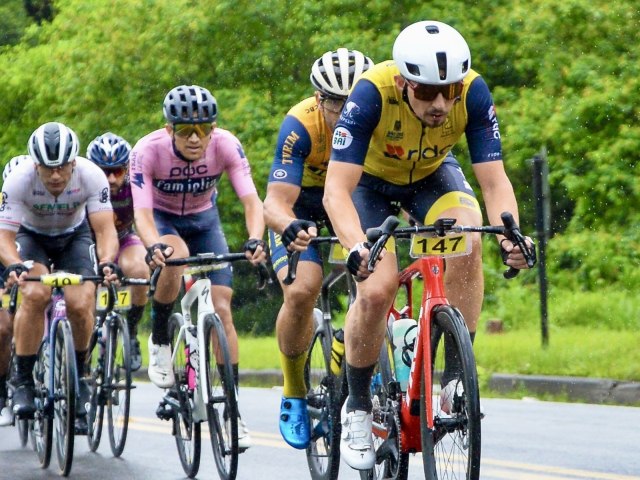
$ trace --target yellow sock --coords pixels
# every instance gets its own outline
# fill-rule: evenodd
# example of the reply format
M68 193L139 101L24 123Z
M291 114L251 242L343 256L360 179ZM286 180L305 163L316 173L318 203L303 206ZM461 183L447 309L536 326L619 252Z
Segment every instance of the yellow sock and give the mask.
M295 357L289 357L280 352L280 362L284 377L283 396L290 398L306 398L307 389L304 380L304 369L307 357L307 352L305 352Z

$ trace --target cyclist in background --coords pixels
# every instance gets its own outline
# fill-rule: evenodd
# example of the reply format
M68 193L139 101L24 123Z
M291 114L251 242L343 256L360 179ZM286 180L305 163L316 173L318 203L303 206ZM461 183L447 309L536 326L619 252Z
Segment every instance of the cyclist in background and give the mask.
M23 281L28 269L22 261L30 260L34 262L28 273L36 276L48 273L52 263L58 269L82 275L95 275L96 253L99 260L99 270L107 282L116 280L114 260L118 247L107 181L99 169L87 159L77 156L79 144L76 134L62 123L50 122L39 126L30 137L28 147L31 162L21 162L9 176L3 185L0 209L0 259L6 268L5 279L7 289L18 281L23 299L15 315L14 332L16 369L12 373L11 381L15 389L13 400L13 414L22 417L31 417L35 411L32 370L36 360L36 353L43 335L43 321L45 309L50 299L51 288L39 283ZM84 365L94 320L95 283L88 283L68 287L65 291L67 314L72 327L77 365ZM79 398L76 411L76 433L87 433L85 404L89 401L90 392L86 379L80 379ZM95 233L95 246L90 230Z
M0 308L0 426L5 426L13 424L13 415L7 405L8 392L6 383L9 372L9 367L11 352L11 346L13 335L13 319L7 312L8 305L4 304L4 298ZM5 166L2 174L3 184L5 183L8 176L22 160L32 161L28 155L19 155L10 159ZM4 274L5 270L4 266L0 264L0 299L5 292Z
M244 209L248 238L243 247L248 259L256 265L266 259L263 237L264 231L263 208L253 181L249 164L239 140L228 131L217 127L216 122L218 111L216 100L208 89L193 85L182 85L174 88L166 95L163 106L166 126L143 137L134 147L131 153L131 177L136 229L147 249L147 261L153 269L171 255L176 258L211 252L221 254L229 251L220 220L216 202L216 186L222 174L226 172ZM174 384L168 324L168 320L179 292L183 267L166 267L161 271L151 309L152 333L149 339L149 378L157 387L168 388ZM228 266L223 269L210 272L213 304L223 322L230 347L236 387L238 383L238 341L231 314L232 282L232 268ZM243 421L239 419L239 448L244 449L251 445L249 433Z
M352 90L334 132L323 202L342 245L350 250L346 265L360 282L354 304L349 309L345 328L346 368L349 396L342 413L341 456L354 469L370 469L376 460L371 431L372 424L370 392L371 377L383 339L387 314L397 291L397 263L391 247L371 274L367 269L368 251L364 230L379 225L402 206L418 223L429 224L440 217L450 217L465 225L482 225L482 215L478 202L451 150L465 133L474 173L482 191L490 224L501 224L500 212L510 211L517 222L517 204L513 189L504 169L498 123L491 94L483 78L471 68L470 48L458 31L443 22L423 21L408 26L396 38L393 49L393 60L376 65L360 78ZM484 294L480 235L471 236L472 253L447 261L445 287L448 299L462 311L473 341ZM442 377L441 403L443 411L451 412L453 394L463 386L457 381L462 367L450 348L445 348L446 367ZM503 236L497 236L507 264L520 269L528 268L522 252Z
M89 145L87 149L87 158L100 167L106 176L109 184L116 230L118 235L120 249L116 258L116 262L125 276L132 278L149 278L149 269L144 260L146 252L141 240L134 231L134 221L133 202L128 170L131 147L129 143L120 136L108 132L96 137ZM127 313L127 320L131 341L131 369L136 372L141 366L141 352L140 345L137 335L137 326L143 314L147 300L147 286L132 286L131 291L131 306Z
M313 309L320 291L323 277L323 263L317 246L309 245L309 240L317 235L317 225L329 224L322 203L326 170L329 159L331 137L349 90L360 74L372 66L373 62L359 51L341 48L325 53L313 63L310 79L316 93L294 106L288 113L281 125L264 204L266 225L270 227L269 238L273 264L283 289L284 301L277 318L276 331L284 380L284 386L280 412L280 432L287 443L295 448L306 449L310 440L310 426L306 398L307 391L304 379L304 368L313 330ZM287 254L296 250L301 252L296 281L288 286L282 283L287 274Z

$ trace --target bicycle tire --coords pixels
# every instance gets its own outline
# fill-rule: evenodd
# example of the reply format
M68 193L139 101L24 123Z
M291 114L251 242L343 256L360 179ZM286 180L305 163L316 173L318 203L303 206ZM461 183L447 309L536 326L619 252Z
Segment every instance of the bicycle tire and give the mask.
M195 477L199 471L201 452L201 423L193 421L193 391L190 391L186 375L186 367L189 360L186 356L186 342L184 337L177 343L178 334L183 323L182 314L175 313L170 316L169 325L170 344L174 346L175 358L173 366L175 378L175 383L168 393L177 399L180 406L179 411L174 410L173 429L176 445L183 470L189 478Z
M101 439L104 415L105 397L103 387L105 383L104 344L99 343L97 337L97 333L95 330L92 334L89 345L89 353L87 357L91 379L90 382L91 393L90 400L90 406L87 415L88 432L87 439L90 451L94 452L98 449ZM105 342L105 338L102 338L101 342Z
M207 413L210 436L216 466L221 480L234 480L237 474L239 450L238 443L238 415L237 393L233 375L231 358L223 323L218 314L207 314L204 320L205 349L207 386L208 399L207 406Z
M376 451L376 464L373 469L360 471L360 480L407 480L409 467L409 453L401 453L400 420L401 397L399 384L397 383L393 366L390 334L387 330L372 378L371 393L373 408L373 433L374 447Z
M54 386L54 402L53 406L54 414L54 437L59 468L61 476L68 476L72 468L75 433L76 387L77 372L74 345L69 321L60 321L57 325L55 337Z
M45 407L49 394L47 385L49 380L48 371L49 373L49 346L46 340L41 343L34 368L34 399L36 406L36 410L33 420L30 425L30 436L33 449L36 453L41 468L45 469L49 466L52 452L53 426L53 417L49 412L45 412Z
M307 401L311 425L311 437L310 444L306 451L307 461L312 480L334 480L338 478L340 463L340 442L341 428L340 419L341 397L340 382L344 375L337 377L331 372L330 364L331 360L331 347L333 336L330 323L318 329L316 324L316 331L312 339L305 364L304 375L307 391Z
M461 381L463 388L462 395L455 394L453 402L455 411L450 415L441 411L439 399L435 399L433 409L434 427L431 431L426 425L426 392L432 393L423 383L421 387L420 413L421 417L421 436L425 479L459 478L469 480L478 480L480 476L481 443L479 390L475 360L471 341L463 317L458 310L448 305L440 305L434 309L430 345L424 345L431 349L432 360L431 365L432 375L444 369L444 343L446 336L450 337L462 366ZM421 365L422 373L425 366Z
M108 335L106 349L107 354L106 383L107 389L106 394L107 400L106 404L111 451L115 457L119 457L123 452L126 443L130 410L130 399L132 379L131 366L130 340L128 326L126 320L118 314L113 314L108 329Z
M25 448L28 442L29 428L30 428L28 419L18 418L20 419L16 419L16 425L18 430L20 445L23 448Z

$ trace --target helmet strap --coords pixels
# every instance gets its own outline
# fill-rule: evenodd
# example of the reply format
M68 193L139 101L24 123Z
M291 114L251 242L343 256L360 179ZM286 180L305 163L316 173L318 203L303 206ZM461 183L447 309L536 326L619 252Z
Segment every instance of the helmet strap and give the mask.
M172 146L174 154L180 159L186 162L190 163L194 160L190 160L185 157L177 148L175 142L175 137L173 133L172 135Z

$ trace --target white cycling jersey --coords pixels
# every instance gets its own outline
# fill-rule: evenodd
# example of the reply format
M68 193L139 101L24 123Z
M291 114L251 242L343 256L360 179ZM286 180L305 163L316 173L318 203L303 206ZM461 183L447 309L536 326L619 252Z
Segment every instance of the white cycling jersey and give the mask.
M0 229L17 231L21 225L35 233L52 236L70 233L83 222L88 214L100 211L112 211L109 192L109 185L106 177L97 165L82 157L76 157L76 163L69 182L64 191L56 198L46 190L38 175L35 162L22 162L9 174L2 187L2 201L0 205Z

